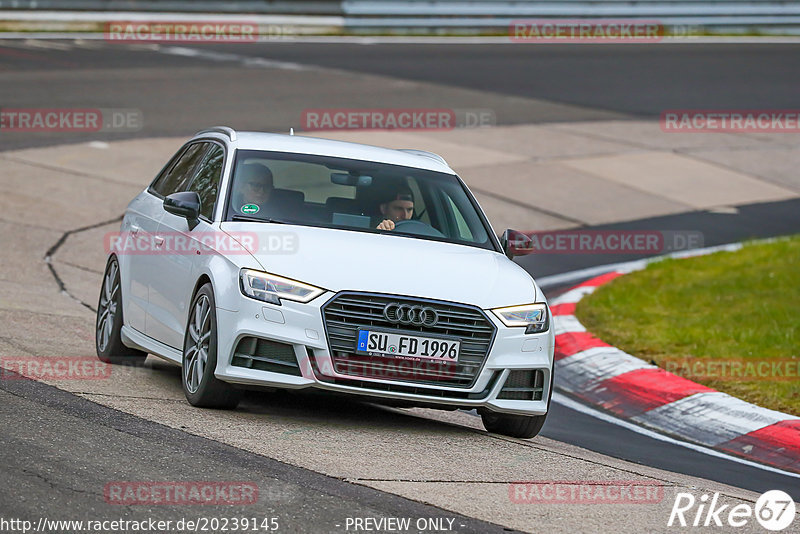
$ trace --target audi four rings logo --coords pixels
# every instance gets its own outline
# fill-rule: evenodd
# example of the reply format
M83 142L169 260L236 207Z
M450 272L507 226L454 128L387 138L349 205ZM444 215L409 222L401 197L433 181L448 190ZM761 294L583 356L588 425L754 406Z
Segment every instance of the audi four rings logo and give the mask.
M383 312L384 317L391 323L419 326L434 326L438 321L438 314L433 308L414 305L410 305L393 302L386 305Z

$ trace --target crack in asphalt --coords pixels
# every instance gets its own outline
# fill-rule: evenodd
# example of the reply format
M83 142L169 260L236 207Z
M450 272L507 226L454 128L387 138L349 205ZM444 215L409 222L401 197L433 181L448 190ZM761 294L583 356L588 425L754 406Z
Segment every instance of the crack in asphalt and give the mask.
M97 311L95 307L85 302L71 293L69 291L53 265L52 258L61 246L65 243L69 236L75 234L114 223L119 222L123 219L122 215L115 218L64 232L56 243L51 246L44 255L44 260L55 280L61 292L76 301L96 314Z
M66 490L74 493L92 495L103 497L102 493L86 490L79 489L69 486L57 484L49 479L45 476L37 472L32 471L28 469L6 464L6 468L17 471L27 476L32 476L41 480L54 490Z

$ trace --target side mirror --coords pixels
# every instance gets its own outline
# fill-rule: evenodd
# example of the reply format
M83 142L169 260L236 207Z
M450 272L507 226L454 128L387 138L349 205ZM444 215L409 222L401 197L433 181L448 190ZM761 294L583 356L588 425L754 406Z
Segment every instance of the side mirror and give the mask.
M194 228L198 222L201 208L201 200L197 192L178 192L170 195L165 198L163 204L164 209L168 212L178 216L185 217L189 224L190 228Z
M506 256L510 258L517 256L528 254L531 252L532 241L530 237L523 233L512 229L505 230L500 238L501 245Z

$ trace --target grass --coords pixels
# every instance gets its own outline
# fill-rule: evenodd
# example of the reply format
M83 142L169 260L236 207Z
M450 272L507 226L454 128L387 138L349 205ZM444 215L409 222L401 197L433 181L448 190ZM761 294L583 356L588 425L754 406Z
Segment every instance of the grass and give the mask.
M800 416L800 235L767 243L747 244L739 251L718 253L694 258L659 261L645 269L616 279L579 302L576 315L588 330L607 342L627 352L677 374L758 405Z

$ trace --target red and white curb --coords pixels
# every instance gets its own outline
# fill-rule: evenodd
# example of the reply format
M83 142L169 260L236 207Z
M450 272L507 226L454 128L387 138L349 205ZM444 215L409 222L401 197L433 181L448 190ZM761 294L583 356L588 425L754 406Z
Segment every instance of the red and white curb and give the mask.
M555 355L559 390L621 418L676 438L791 472L800 473L800 418L754 405L663 370L604 342L587 331L574 315L576 303L602 285L621 275L644 268L651 259L610 266L612 270L583 282L552 300L551 307L556 338ZM735 250L738 246L700 250L671 257L685 257L709 253L719 250Z

